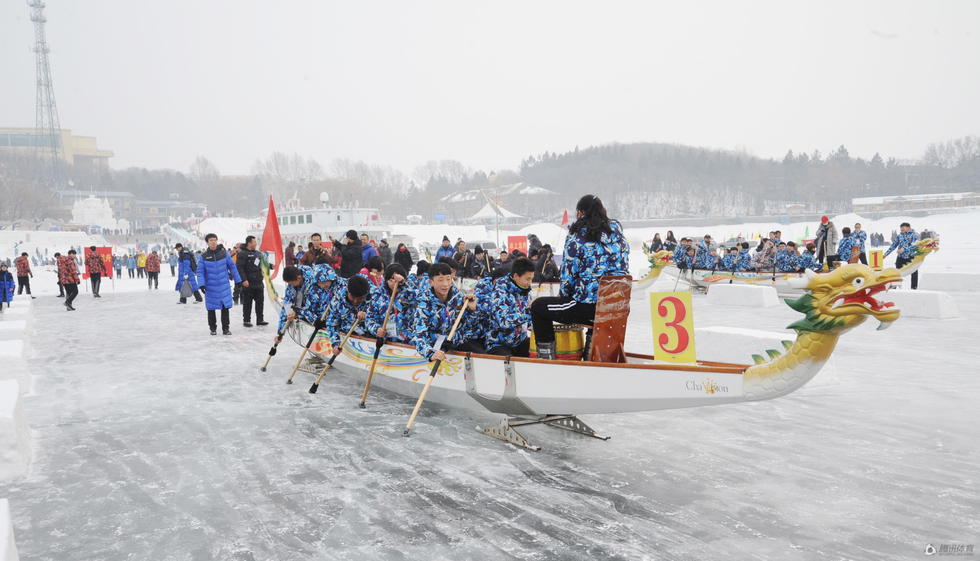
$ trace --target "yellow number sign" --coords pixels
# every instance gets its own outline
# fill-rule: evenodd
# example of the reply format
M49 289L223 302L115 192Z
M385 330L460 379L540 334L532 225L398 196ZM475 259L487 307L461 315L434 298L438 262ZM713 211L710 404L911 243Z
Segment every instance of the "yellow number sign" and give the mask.
M871 268L877 271L881 271L883 269L884 261L884 250L870 250L869 253L869 264Z
M693 306L690 292L655 292L650 294L650 300L654 347L654 355L656 359L676 363L691 363L696 362L694 339Z

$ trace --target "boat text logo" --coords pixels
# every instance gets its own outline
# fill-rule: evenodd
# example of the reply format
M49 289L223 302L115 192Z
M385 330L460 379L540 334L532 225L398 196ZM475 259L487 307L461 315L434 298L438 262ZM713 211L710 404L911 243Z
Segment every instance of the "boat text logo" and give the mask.
M729 386L721 385L709 378L703 381L689 380L686 383L686 390L693 391L704 392L705 394L712 395L718 393L729 393Z

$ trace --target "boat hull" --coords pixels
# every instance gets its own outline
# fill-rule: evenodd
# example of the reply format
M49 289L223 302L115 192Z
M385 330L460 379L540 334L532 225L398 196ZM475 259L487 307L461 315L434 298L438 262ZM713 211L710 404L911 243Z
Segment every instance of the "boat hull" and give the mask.
M630 357L633 362L626 364L550 361L448 353L448 360L443 363L432 384L427 400L447 406L512 415L524 415L620 413L705 406L744 401L742 382L743 365L704 363L697 365L668 365L656 363L648 357ZM433 365L418 355L412 347L398 344L386 344L382 347L372 384L414 399L419 396ZM351 336L333 367L359 380L366 378L376 347L374 339ZM307 340L313 327L301 323L291 334L297 342ZM329 353L329 346L322 334L314 342L312 349L317 354Z

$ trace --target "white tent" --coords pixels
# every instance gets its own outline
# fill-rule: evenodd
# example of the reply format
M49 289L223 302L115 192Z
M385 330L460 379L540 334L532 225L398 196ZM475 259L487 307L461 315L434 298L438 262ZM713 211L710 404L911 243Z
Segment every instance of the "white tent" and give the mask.
M501 220L516 218L524 218L498 205L487 202L478 212L471 216L470 220L492 220L499 216Z

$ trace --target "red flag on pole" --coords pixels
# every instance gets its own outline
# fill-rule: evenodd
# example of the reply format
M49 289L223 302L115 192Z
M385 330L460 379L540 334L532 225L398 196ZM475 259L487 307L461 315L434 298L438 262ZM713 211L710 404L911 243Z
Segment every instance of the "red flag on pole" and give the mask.
M272 196L270 196L269 206L266 223L262 236L260 250L273 252L275 256L275 267L270 276L273 280L277 275L284 258L284 252L279 227Z
M567 209L565 209L564 212L561 224L561 226L564 226L568 225L569 219L569 215Z

